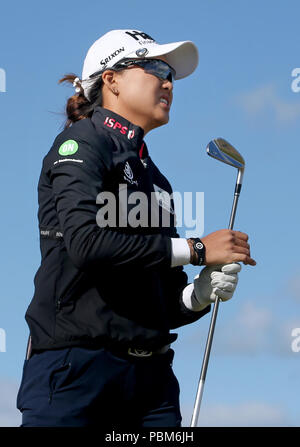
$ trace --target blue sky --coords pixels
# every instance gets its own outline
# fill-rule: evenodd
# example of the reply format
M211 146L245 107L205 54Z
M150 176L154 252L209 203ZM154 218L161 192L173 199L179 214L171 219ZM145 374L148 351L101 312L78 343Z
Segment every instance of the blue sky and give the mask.
M33 278L40 261L37 219L37 185L42 159L62 127L64 106L73 89L56 84L64 73L73 72L80 76L86 51L95 40L109 30L123 28L141 29L162 43L191 39L198 46L200 58L198 69L189 77L175 83L173 104L169 124L148 134L146 139L152 158L172 184L174 191L205 192L204 234L227 227L235 180L234 170L206 156L205 147L212 138L223 137L232 143L244 156L246 163L245 177L234 228L249 233L253 258L258 262L256 267L243 266L237 291L231 302L221 303L199 420L200 425L299 426L300 353L291 351L292 329L300 326L299 200L299 167L300 92L292 91L292 71L300 66L299 45L299 22L300 6L298 1L219 0L179 2L146 2L118 0L112 3L92 1L85 4L76 0L67 3L54 0L50 3L2 1L0 19L0 138L1 150L1 289L0 326L6 333L6 352L0 352L0 425L19 426L20 416L15 407L15 399L20 380L28 333L24 315L33 293ZM195 324L179 329L175 350L174 370L181 385L181 402L184 425L190 422L210 317L206 316ZM190 282L198 272L197 267L187 266ZM3 93L3 72L7 76ZM178 230L184 237L185 227Z

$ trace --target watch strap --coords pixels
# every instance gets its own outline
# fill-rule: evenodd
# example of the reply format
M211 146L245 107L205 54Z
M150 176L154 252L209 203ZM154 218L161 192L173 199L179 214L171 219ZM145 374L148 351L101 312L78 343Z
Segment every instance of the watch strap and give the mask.
M205 246L201 240L200 238L189 238L187 241L190 247L191 254L191 258L190 263L193 265L203 265L205 261Z

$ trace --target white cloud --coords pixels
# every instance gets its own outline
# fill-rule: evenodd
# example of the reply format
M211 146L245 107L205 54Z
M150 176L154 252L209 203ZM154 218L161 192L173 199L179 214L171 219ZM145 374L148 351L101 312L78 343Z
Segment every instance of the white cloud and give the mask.
M300 327L299 318L283 318L274 314L270 307L257 306L254 302L247 300L239 307L238 312L225 322L220 317L217 321L218 328L214 337L214 343L213 352L217 355L255 355L268 354L284 356L289 355L293 358L296 354L292 351L291 346L292 341L291 332L294 327ZM197 328L188 339L189 343L199 344L199 337L207 337L203 330Z
M291 426L292 424L288 415L284 408L262 402L245 402L231 405L218 404L202 406L198 421L198 426L210 426L237 427L242 426L247 427L254 426ZM183 407L181 410L182 414L182 426L186 427L190 425L191 416L194 408Z
M230 322L225 325L221 323L220 328L220 332L222 336L216 346L216 353L225 355L230 354L254 354L262 351L266 351L270 342L270 329L271 329L274 317L269 309L257 306L252 302L248 301L243 303L237 315Z
M277 122L288 123L295 121L300 117L300 103L289 103L280 98L275 86L271 84L269 84L257 88L249 92L240 94L236 101L248 115L260 118L269 114L273 115L273 116Z
M19 387L19 384L11 380L0 378L0 397L1 395L0 404L0 427L16 427L20 426L21 422L21 414L16 407L16 399Z

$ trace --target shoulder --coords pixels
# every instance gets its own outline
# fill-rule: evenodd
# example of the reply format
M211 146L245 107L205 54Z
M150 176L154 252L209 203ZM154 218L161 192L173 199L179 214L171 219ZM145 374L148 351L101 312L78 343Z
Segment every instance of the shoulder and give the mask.
M111 166L114 143L109 136L109 135L104 132L101 134L97 133L89 117L73 123L69 128L64 129L61 133L57 135L48 153L44 158L44 162L49 165L58 164L63 161L73 161L82 162L87 164L96 163L103 163L108 169Z

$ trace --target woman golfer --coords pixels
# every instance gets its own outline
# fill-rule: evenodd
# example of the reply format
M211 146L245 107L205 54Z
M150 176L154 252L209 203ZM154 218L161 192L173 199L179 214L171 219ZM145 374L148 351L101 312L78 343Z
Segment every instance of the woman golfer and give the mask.
M75 92L66 105L67 121L65 128L56 138L44 160L38 186L41 264L34 278L35 293L25 315L30 331L29 345L16 405L23 414L22 426L133 426L137 427L180 426L179 385L172 369L173 351L170 346L178 336L170 330L196 321L210 310L210 304L217 294L223 301L231 298L236 286L240 263L256 265L251 257L247 234L238 231L220 230L199 239L181 239L176 231L172 190L168 181L152 161L144 137L149 131L167 123L172 102L174 80L186 77L194 71L199 60L196 46L189 41L160 45L144 32L133 30L114 30L99 38L89 49L84 62L82 80L70 74L60 80L74 83ZM182 265L206 265L192 283L188 284Z

